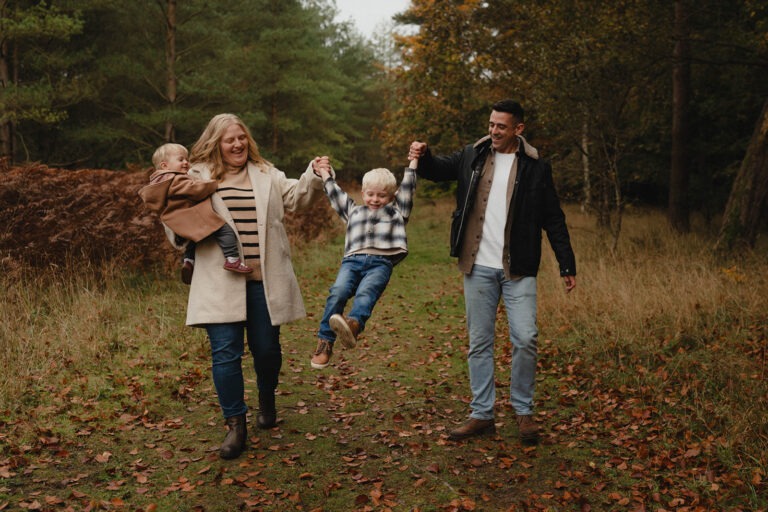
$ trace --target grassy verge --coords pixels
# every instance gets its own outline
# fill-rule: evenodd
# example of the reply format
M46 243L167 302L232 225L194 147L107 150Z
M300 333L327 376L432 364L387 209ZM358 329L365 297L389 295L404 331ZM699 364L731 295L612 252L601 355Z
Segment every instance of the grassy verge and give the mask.
M465 418L469 399L465 358L466 342L461 279L446 249L450 200L418 200L409 229L411 253L397 270L356 349L336 351L331 368L313 371L308 361L327 290L336 275L343 242L341 229L293 251L309 317L282 328L284 363L278 399L279 427L269 431L250 430L250 450L237 461L220 461L216 451L224 431L209 373L209 355L203 331L183 327L186 287L160 272L136 276L101 268L49 276L22 276L0 282L6 303L2 311L0 362L6 370L0 378L0 510L329 510L765 510L768 449L766 362L768 291L765 250L725 265L711 260L707 236L676 236L666 231L662 217L652 214L629 215L618 257L609 255L590 221L575 211L568 212L579 268L578 289L566 296L548 251L539 278L540 362L536 403L544 440L536 447L524 447L517 441L514 413L507 404L510 353L504 321L497 322L497 436L459 443L447 441L446 431ZM246 369L249 405L256 404L254 374Z

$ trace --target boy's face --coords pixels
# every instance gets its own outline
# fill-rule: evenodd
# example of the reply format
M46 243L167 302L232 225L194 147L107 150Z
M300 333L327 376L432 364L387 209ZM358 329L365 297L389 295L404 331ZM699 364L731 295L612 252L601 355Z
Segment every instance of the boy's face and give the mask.
M166 161L161 162L160 168L175 171L183 171L185 172L189 170L189 162L187 157L187 153L179 150L169 152Z
M365 205L369 208L374 210L382 207L393 201L394 195L386 190L375 186L369 186L362 192Z

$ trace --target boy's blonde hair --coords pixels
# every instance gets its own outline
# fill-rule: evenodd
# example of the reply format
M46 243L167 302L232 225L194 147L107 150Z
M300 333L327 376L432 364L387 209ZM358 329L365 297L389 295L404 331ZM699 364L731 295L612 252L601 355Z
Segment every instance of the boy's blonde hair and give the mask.
M188 150L182 145L174 143L166 143L157 148L154 153L152 159L153 165L157 170L162 162L167 162L169 154L176 152L180 152L187 156L188 156Z
M369 188L374 187L382 188L390 194L394 194L397 187L397 182L393 173L385 168L376 168L365 173L362 180L362 190L364 191Z

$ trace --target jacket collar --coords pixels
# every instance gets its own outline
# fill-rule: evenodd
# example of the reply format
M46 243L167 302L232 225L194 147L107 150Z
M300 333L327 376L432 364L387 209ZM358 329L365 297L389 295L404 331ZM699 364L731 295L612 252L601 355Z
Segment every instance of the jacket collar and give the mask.
M518 138L519 142L518 155L521 151L527 156L538 161L539 155L538 150L529 144L521 134ZM486 135L474 143L473 148L478 152L490 149L491 142L490 141L490 135Z

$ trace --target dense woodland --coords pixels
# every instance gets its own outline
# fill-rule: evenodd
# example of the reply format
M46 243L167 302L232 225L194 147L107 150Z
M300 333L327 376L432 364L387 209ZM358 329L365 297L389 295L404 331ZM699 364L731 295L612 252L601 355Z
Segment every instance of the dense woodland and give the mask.
M12 164L34 161L57 167L123 169L129 166L147 166L153 149L165 140L191 145L213 113L236 112L249 124L264 154L291 175L316 153L331 154L338 169L355 174L383 164L397 167L413 137L428 141L438 151L450 151L483 135L491 102L504 97L516 97L528 110L526 135L553 163L562 195L583 205L614 240L618 239L624 207L632 202L666 207L671 225L680 232L689 231L694 212L721 227L720 247L754 246L764 220L768 193L768 6L763 0L621 0L606 2L571 0L412 0L409 9L396 17L389 31L368 42L347 24L336 22L334 0L0 0L0 156Z

